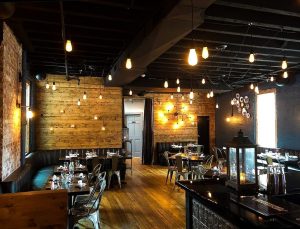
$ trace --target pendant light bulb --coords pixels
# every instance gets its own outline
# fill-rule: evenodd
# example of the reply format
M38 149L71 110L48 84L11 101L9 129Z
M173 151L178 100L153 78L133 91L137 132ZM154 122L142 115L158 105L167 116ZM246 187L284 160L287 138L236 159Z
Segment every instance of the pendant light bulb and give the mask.
M202 84L205 84L206 82L204 77L202 80Z
M198 59L196 51L196 49L190 49L189 52L188 61L189 65L194 66L198 63Z
M85 100L87 99L87 95L86 92L84 92L83 97L84 101Z
M102 94L100 94L99 97L100 100L104 99L103 98Z
M191 89L189 96L189 97L192 101L194 98L194 93Z
M255 84L251 83L250 88L252 91L254 89L254 85Z
M190 100L189 104L190 102L191 106L193 104L193 100Z
M234 104L234 100L232 98L231 103L232 107Z
M203 47L202 51L202 55L203 59L207 59L209 56L209 54L208 47L204 46L206 47Z
M46 89L49 89L50 87L48 80L45 85Z
M255 93L258 94L259 94L259 89L257 85L255 88Z
M178 94L181 90L179 85L177 88L177 89Z
M288 78L288 72L286 71L284 71L283 75L283 79L284 77L285 79Z
M130 88L129 95L131 96L133 93L131 89Z
M164 83L164 88L168 88L168 82L167 79Z
M77 104L79 107L81 104L80 99L78 99Z
M282 62L282 65L281 66L283 70L287 68L287 60L284 58Z
M180 82L179 77L178 79L177 77L176 84L178 84L179 86Z
M272 82L274 81L274 77L272 75L270 78L271 83Z
M127 58L126 63L126 67L127 69L131 69L132 67L132 65L131 58Z
M216 109L220 108L219 107L218 103L216 103Z
M108 76L108 80L111 81L112 81L112 75L110 73Z
M253 52L251 52L249 56L249 62L252 63L255 61L255 57Z
M172 93L170 97L172 99L174 99L174 97Z
M208 92L207 94L207 98L210 98L210 93Z
M183 94L181 98L183 101L185 98Z
M95 114L94 119L94 120L98 120L98 118Z
M52 89L54 92L56 89L56 87L55 82L53 82Z
M72 50L72 45L71 40L67 40L66 43L65 48L67 52L71 52Z
M214 93L213 90L211 90L210 95L210 97L214 97Z

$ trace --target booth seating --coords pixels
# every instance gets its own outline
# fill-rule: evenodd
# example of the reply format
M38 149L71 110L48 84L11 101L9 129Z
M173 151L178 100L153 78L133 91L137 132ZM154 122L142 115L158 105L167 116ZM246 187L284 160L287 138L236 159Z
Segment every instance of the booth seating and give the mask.
M0 193L11 193L34 190L38 190L42 189L45 185L47 181L49 176L53 174L54 170L54 166L63 163L58 159L66 154L63 153L67 150L49 150L45 151L39 151L30 153L26 158L25 164L16 170L8 177L0 183ZM125 178L126 164L122 163L120 166L121 174L121 179L124 180ZM118 150L121 151L121 149L100 149L100 152L106 152L106 150L114 151ZM92 151L92 149L81 149L78 151L85 153L85 151ZM99 149L93 149L97 151Z
M157 162L160 166L161 165L167 166L167 162L164 156L164 152L167 151L172 152L172 145L180 145L185 146L191 143L194 144L196 144L196 142L188 141L183 141L181 142L157 142L156 144L156 148ZM175 151L174 153L176 153ZM183 148L182 149L183 151Z

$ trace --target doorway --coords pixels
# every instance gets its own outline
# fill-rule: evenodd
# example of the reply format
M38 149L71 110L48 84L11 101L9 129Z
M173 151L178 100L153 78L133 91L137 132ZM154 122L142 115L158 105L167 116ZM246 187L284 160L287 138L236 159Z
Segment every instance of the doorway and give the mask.
M204 145L204 154L208 155L210 152L210 143L209 132L209 116L198 116L197 119L198 137L198 144L200 145Z
M142 157L143 134L143 119L142 114L126 114L125 117L125 123L127 127L129 130L129 139L133 140L132 141L132 156L135 157ZM127 144L127 149L130 153L130 146L131 145Z

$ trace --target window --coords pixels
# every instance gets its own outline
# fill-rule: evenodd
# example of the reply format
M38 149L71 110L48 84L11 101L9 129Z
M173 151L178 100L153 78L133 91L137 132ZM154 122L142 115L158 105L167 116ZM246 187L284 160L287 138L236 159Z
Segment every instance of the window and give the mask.
M276 97L275 91L264 93L257 95L257 111L256 115L257 121L256 136L257 144L262 147L276 148L277 146L277 137L276 114Z
M26 114L26 122L25 131L26 129L25 136L25 155L29 153L30 151L30 120L27 116ZM26 113L30 107L31 103L30 105L30 82L26 82L26 83Z

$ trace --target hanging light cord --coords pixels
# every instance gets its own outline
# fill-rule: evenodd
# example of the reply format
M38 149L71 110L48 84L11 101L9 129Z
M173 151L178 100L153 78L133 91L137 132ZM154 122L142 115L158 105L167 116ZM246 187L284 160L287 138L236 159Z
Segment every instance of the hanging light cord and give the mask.
M64 16L63 3L64 2L60 1L60 6L61 16L62 32L62 37L63 43L65 46L66 42L66 38L65 25ZM67 55L66 49L64 48L65 65L65 67L66 79L69 80L68 64Z

